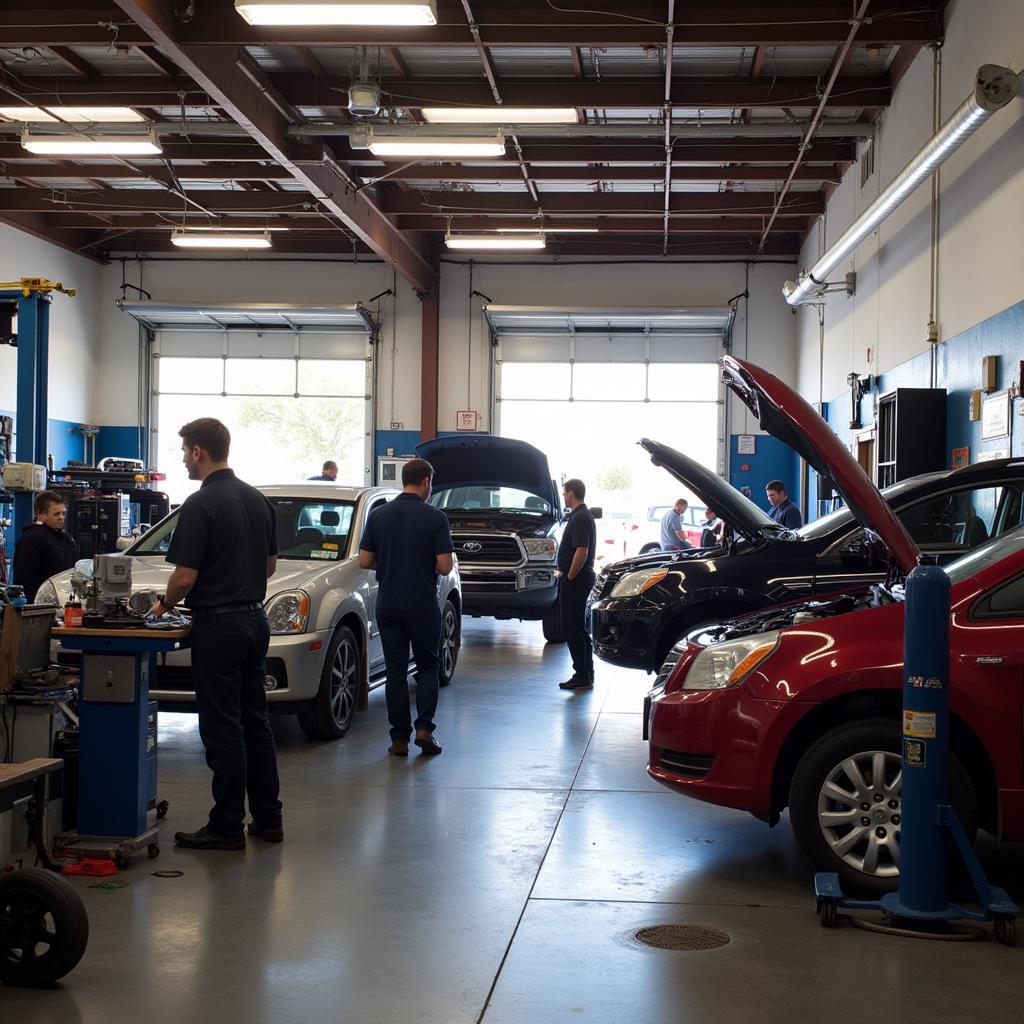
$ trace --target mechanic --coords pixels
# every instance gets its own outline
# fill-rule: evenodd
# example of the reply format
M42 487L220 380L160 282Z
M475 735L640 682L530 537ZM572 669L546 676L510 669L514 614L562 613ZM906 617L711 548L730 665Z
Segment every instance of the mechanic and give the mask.
M799 508L789 500L786 487L783 481L777 479L769 482L766 486L766 495L771 506L769 514L771 519L782 526L792 530L799 529L803 524L802 515Z
M557 567L560 573L559 600L562 629L572 659L573 676L558 685L561 689L572 690L592 688L594 684L593 645L586 623L586 601L595 581L593 567L596 554L596 525L592 514L584 502L586 490L584 483L578 479L568 479L563 485L563 501L571 513L565 525L557 552Z
M687 499L679 498L671 508L666 511L661 520L660 545L662 551L674 551L688 549L692 546L682 528L682 517L688 506Z
M721 547L725 523L718 518L716 512L708 506L705 510L705 518L702 524L701 547Z
M181 427L183 459L190 479L202 481L201 487L182 504L166 557L175 567L164 594L150 611L160 617L188 595L193 616L191 658L201 737L211 771L214 802L207 824L194 833L176 832L175 844L193 849L244 850L246 845L244 822L246 795L251 816L248 833L269 842L282 842L283 830L276 748L269 721L264 683L270 631L263 605L268 579L276 569L278 549L274 508L259 491L238 479L227 464L231 434L216 418L200 418Z
M333 482L337 480L338 472L338 468L337 463L331 460L328 460L323 463L321 474L309 478L310 481L326 481Z
M414 458L402 467L403 493L371 513L359 545L359 565L366 570L376 569L378 586L376 610L386 667L385 693L391 734L390 754L407 757L412 727L408 679L410 644L417 669L415 742L423 754L436 755L443 751L434 736L439 687L439 651L441 635L441 620L437 597L437 576L447 576L453 568L453 546L447 517L428 503L434 470L428 461Z
M76 542L65 530L66 507L63 498L55 492L43 491L36 495L34 502L35 521L25 527L15 549L12 583L22 586L27 600L32 603L41 584L54 575L74 566L78 553Z

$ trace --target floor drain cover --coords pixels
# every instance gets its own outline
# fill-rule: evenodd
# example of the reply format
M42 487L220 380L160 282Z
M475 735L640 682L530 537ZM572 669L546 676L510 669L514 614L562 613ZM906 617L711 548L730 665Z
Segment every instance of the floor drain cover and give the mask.
M635 934L636 939L646 945L662 949L682 951L693 951L717 948L725 945L730 942L730 935L720 930L708 927L684 925L662 925L639 929Z

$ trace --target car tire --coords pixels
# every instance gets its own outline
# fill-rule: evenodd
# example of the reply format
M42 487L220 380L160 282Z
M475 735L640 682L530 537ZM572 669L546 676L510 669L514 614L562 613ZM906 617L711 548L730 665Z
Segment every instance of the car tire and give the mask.
M439 651L439 685L443 687L450 684L454 675L461 644L461 634L459 614L452 600L447 600L441 612L441 631Z
M9 986L34 987L48 985L67 974L78 964L86 949L89 933L88 915L81 897L66 879L48 870L27 868L0 877L0 981ZM25 958L24 945L30 939L32 956Z
M790 788L789 805L792 828L801 848L817 870L838 873L845 891L876 897L899 887L899 827L887 822L878 826L864 826L856 814L861 809L853 797L860 787L850 774L858 770L868 790L859 795L899 813L900 731L898 723L885 719L848 722L828 731L810 746L796 767ZM954 754L950 758L950 799L961 823L971 842L976 836L979 818L977 793L967 772ZM882 777L877 785L874 770L879 755L884 758ZM845 806L853 821L848 825L837 817ZM878 838L874 827L886 828L887 836ZM851 796L837 801L834 795L841 790ZM896 808L889 807L889 800L896 800ZM823 820L828 813L834 817Z
M640 548L639 554L644 555L661 551L660 544L654 543L649 543Z
M311 739L332 740L343 737L351 725L359 698L363 675L362 660L356 637L348 626L339 626L333 635L324 660L318 691L308 707L298 713L298 722L304 733Z
M560 644L566 642L562 627L560 607L560 603L557 599L554 605L544 611L542 619L542 627L544 639L548 643L556 643Z

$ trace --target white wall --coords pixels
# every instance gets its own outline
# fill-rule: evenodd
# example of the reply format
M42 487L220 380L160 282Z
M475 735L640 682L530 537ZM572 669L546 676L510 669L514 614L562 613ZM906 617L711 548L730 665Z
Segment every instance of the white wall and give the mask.
M12 282L24 277L45 277L79 290L74 299L54 292L49 317L49 365L48 414L50 418L94 423L97 410L93 401L96 387L98 346L97 330L100 301L98 294L99 264L0 223L0 282ZM14 411L16 403L16 349L0 346L0 409Z
M1024 102L1020 96L979 130L940 170L937 315L940 342L951 337L1024 298L1018 251L1024 228ZM926 182L832 275L839 279L847 269L858 273L857 296L830 295L826 304L823 367L819 368L819 329L816 309L805 307L799 313L799 382L804 396L817 400L822 369L822 396L826 402L846 390L847 373L881 373L926 350L930 276L930 184ZM895 92L893 103L877 125L875 174L861 190L859 166L851 167L830 201L824 218L808 237L801 256L801 267L808 267L826 247L834 242L933 134L933 53L923 49ZM975 72L984 63L1002 64L1018 71L1024 68L1024 5L1018 0L954 0L947 9L946 41L941 51L941 124L972 91Z

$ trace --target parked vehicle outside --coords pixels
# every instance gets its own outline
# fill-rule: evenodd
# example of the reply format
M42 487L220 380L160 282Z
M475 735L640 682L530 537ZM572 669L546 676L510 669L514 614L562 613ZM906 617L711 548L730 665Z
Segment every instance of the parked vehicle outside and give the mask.
M663 516L674 506L670 505L653 505L646 508L644 517L638 528L636 535L626 552L627 556L660 552L661 523ZM690 503L681 517L682 529L688 541L693 548L701 548L701 539L704 527L705 515L705 506Z
M277 570L269 580L265 606L271 629L266 682L268 704L274 712L296 713L301 727L311 738L336 739L347 733L356 710L366 710L368 691L384 682L383 650L376 620L376 573L358 568L358 541L370 513L400 493L389 488L354 488L325 483L259 487L275 508L279 549ZM132 559L133 591L164 592L173 567L164 559L179 515L176 510L131 545L123 555ZM442 615L440 682L447 686L454 674L461 641L461 601L458 562L449 575L438 579L438 600ZM164 706L187 708L195 703L189 651L161 654L149 695ZM37 600L62 607L70 595L71 570L45 582Z

